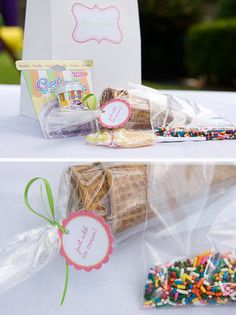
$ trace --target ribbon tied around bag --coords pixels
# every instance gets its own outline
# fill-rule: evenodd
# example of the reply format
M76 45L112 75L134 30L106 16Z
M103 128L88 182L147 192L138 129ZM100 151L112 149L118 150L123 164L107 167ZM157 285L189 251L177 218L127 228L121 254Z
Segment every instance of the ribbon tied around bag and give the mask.
M62 226L55 218L55 210L54 199L51 187L49 182L44 178L40 177L36 177L29 181L29 182L26 186L24 193L24 200L27 207L31 212L45 220L50 224L57 227L63 234L67 234L70 232ZM29 200L29 193L30 189L35 182L38 182L36 181L41 181L43 182L50 211L50 215L46 216L40 213L31 207ZM64 305L65 298L67 293L69 276L69 267L67 262L66 265L66 271L64 288L61 300L60 305ZM40 194L43 205L44 208L47 213L46 208L46 207L43 200L43 188L41 184L40 189Z

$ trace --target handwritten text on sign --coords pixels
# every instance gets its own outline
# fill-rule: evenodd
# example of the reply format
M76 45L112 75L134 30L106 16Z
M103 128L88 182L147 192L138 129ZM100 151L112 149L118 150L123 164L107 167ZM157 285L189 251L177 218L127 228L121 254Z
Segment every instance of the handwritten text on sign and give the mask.
M102 112L99 118L99 122L103 127L110 128L119 128L125 125L129 120L131 116L131 107L129 103L123 100L119 99L115 99L113 100L108 102L101 107Z
M100 268L102 264L108 262L109 256L112 252L112 243L113 241L109 225L105 223L104 219L93 212L80 210L78 212L71 214L68 218L63 221L63 227L68 230L68 234L63 234L60 230L59 233L61 240L61 255L64 256L68 264L73 265L77 269L82 269L89 271Z

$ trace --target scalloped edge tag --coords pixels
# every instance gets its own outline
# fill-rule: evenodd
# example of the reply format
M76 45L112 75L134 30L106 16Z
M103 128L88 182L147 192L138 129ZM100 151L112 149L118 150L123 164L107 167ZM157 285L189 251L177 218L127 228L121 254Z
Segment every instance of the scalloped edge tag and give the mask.
M62 225L69 233L64 233L60 230L58 231L61 242L60 254L64 257L67 263L74 266L78 270L84 270L89 272L95 269L100 269L103 265L109 261L109 257L113 251L113 237L111 233L110 227L101 216L98 215L91 211L79 210L79 211L71 214L65 219L63 220Z
M132 113L131 109L131 105L126 101L118 98L107 102L100 108L102 112L98 119L99 122L103 127L111 129L114 128L119 128L123 126L128 122L130 118Z

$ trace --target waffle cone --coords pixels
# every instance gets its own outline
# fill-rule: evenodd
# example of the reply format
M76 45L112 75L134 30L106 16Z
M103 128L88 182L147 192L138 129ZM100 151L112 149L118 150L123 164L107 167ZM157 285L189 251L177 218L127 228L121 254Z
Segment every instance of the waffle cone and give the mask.
M152 176L159 178L156 182L156 190L159 194L153 197L158 199L157 203L159 206L159 210L167 208L175 210L179 208L185 207L193 200L199 196L203 198L208 196L204 194L205 190L209 188L209 196L216 185L220 185L225 189L231 185L232 181L236 182L236 165L217 165L213 168L206 168L207 173L203 176L203 165L177 165L173 164L161 165L156 166ZM203 194L203 197L199 195Z
M70 198L68 207L68 211L76 211L81 208L92 211L96 211L100 215L108 222L114 235L128 230L133 227L145 222L148 200L147 193L148 187L147 164L127 164L108 166L99 163L83 166L74 166L69 169L70 189ZM170 166L161 165L156 168L156 173L152 174L158 178L155 198L158 198L158 209L151 209L151 204L147 216L152 217L157 210L170 209L174 211L180 207L185 206L202 192L206 184L206 180L202 175L202 166L196 165L168 165ZM236 180L236 165L228 166L216 165L213 170L212 174L208 174L210 188L216 185L220 184L226 189L230 184ZM185 186L179 185L184 175L189 185Z
M113 99L118 98L126 101L130 104L132 109L132 113L131 117L129 121L124 127L128 129L141 129L145 130L147 129L151 129L151 125L150 108L149 100L143 99L145 98L140 98L136 96L130 95L128 91L124 90L117 90L109 88L108 88L104 90L100 101L100 105L102 106L107 102L112 100Z
M236 165L216 165L214 170L214 174L212 182L214 183L212 184L219 184L220 182L231 181L236 181Z
M147 166L142 164L137 164L113 166L104 168L101 164L93 164L95 165L81 166L74 166L70 168L70 178L71 192L69 205L69 210L76 211L75 209L83 208L87 210L94 211L104 217L106 221L110 223L111 229L114 234L120 233L145 221L147 201Z
M105 179L104 175L104 171L101 164L93 164L88 166L74 166L70 168L71 176L71 181L72 191L75 199L75 203L79 204L82 208L93 211L94 210L99 214L104 216L108 210L104 204L104 200L109 191L109 187Z
M136 165L127 165L108 168L106 172L107 181L108 181L111 188L109 193L110 205L110 216L106 218L111 222L112 230L115 234L125 231L132 227L136 226L144 222L146 213L147 203L147 166L138 164Z

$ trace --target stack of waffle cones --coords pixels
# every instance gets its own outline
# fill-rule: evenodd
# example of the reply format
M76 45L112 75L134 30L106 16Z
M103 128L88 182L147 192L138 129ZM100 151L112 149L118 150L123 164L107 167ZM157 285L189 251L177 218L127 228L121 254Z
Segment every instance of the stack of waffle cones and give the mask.
M138 97L126 90L118 90L110 88L108 88L103 91L100 102L100 106L103 106L105 103L114 99L119 99L127 101L131 106L132 110L132 114L130 119L128 123L124 126L127 129L135 129L148 130L152 129L151 124L150 104L149 100L144 98Z
M82 166L74 166L69 169L70 189L70 197L68 209L70 211L76 211L81 208L92 211L96 211L96 213L104 217L105 220L110 224L113 234L123 232L144 222L145 221L147 202L147 166L142 164L116 165L105 167L101 164L92 164L94 165Z
M216 165L203 179L203 168L198 165L193 165L181 166L171 165L166 169L160 165L152 175L157 177L157 186L153 188L153 184L148 179L148 166L145 164L105 164L98 163L89 165L73 166L68 169L68 174L70 189L70 193L68 205L68 211L71 212L77 211L82 208L89 211L94 211L103 217L110 224L113 235L124 232L145 222L146 215L150 218L166 208L172 209L174 211L180 207L187 206L188 202L192 200L197 199L204 189L212 188L213 186L222 184L225 187L236 181L236 166L228 166ZM148 189L156 190L155 195L162 209L152 209L152 200L148 208ZM182 187L180 184L183 175L188 185Z

